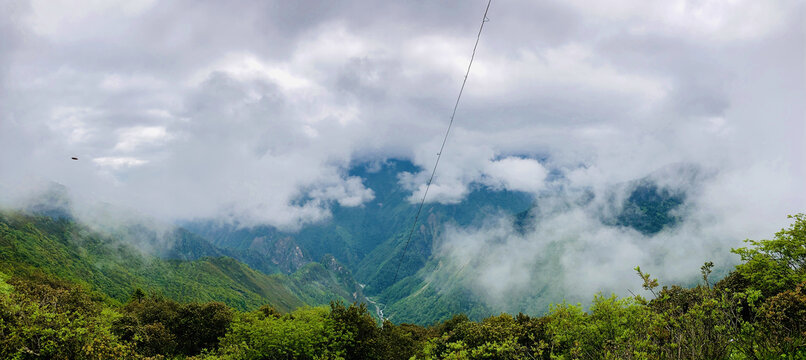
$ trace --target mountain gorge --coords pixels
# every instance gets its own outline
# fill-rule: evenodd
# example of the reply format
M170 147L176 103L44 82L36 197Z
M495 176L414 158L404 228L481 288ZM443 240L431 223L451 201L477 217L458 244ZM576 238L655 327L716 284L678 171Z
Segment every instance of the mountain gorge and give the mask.
M0 331L0 354L34 353L34 358L144 358L166 355L200 359L229 358L345 358L404 359L469 358L553 358L557 355L595 359L617 352L620 358L639 352L653 355L645 358L670 358L683 347L695 358L734 358L726 354L802 354L803 284L803 267L789 268L787 255L803 241L805 217L797 214L793 225L775 234L774 240L747 241L752 246L730 250L744 261L727 272L706 260L699 277L674 268L674 247L685 241L703 174L698 168L676 166L602 189L567 189L558 175L553 186L540 193L509 192L472 183L470 192L460 203L427 203L409 242L408 231L416 208L399 179L417 168L404 161L389 160L382 167L361 165L350 170L378 195L371 202L347 208L334 203L330 219L291 230L200 219L169 224L104 207L96 219L76 211L65 188L55 185L24 210L0 210ZM644 264L679 275L663 285L636 266L630 280L610 278L639 258L631 247L646 247ZM641 283L645 292L619 298L612 286ZM589 308L573 301L595 292ZM757 316L745 319L741 308L747 304Z
M457 203L426 203L409 242L408 237L417 208L401 178L421 170L408 161L389 159L383 162L361 163L349 168L349 176L360 178L375 198L358 206L343 206L333 202L329 219L288 230L265 225L250 226L213 219L197 219L170 224L131 215L106 205L90 214L74 215L68 189L56 184L30 201L24 212L5 211L2 218L4 236L3 271L11 273L37 269L86 284L117 302L125 302L132 291L139 288L183 301L220 301L239 309L251 309L267 303L284 312L305 305L324 305L333 300L366 303L374 308L373 314L400 323L431 324L461 312L476 320L502 311L544 313L551 303L574 298L566 287L564 256L580 245L578 239L592 234L558 235L552 227L558 216L581 216L599 228L651 241L656 234L673 231L684 218L687 194L696 191L700 170L680 165L597 192L590 189L566 189L561 174L554 174L553 186L537 194L497 189L481 184L471 184L467 195ZM669 185L669 178L683 178L683 185ZM518 258L531 253L532 259L524 262Z
M294 232L267 226L248 227L211 220L197 220L180 223L184 228L198 236L205 238L228 255L262 270L289 273L301 266L331 256L348 268L374 304L392 321L426 324L445 319L456 313L465 313L475 320L503 310L539 313L545 311L550 303L558 301L560 278L526 268L521 270L533 277L531 291L508 300L502 307L474 289L471 278L479 275L464 268L451 264L445 252L446 231L477 228L494 220L506 223L522 234L533 231L548 214L541 214L541 203L556 204L562 201L569 208L607 206L610 210L597 212L603 227L628 228L650 237L664 229L672 227L682 219L681 207L686 199L685 188L661 185L650 176L617 186L610 190L611 198L601 201L590 191L582 190L571 196L560 186L540 194L499 190L479 184L471 184L471 191L461 202L452 204L427 203L407 247L406 242L417 206L410 201L411 191L400 185L401 174L421 171L409 162L391 159L380 164L359 164L350 168L349 175L360 177L366 187L373 190L376 198L360 206L348 207L333 204L331 217L323 222L306 225ZM550 262L541 264L540 269L561 269L560 256L561 242L552 245L557 256L544 256ZM262 268L256 259L275 265ZM398 281L393 282L399 265ZM506 257L492 261L508 262ZM463 246L461 238L455 246ZM555 183L562 184L560 176Z

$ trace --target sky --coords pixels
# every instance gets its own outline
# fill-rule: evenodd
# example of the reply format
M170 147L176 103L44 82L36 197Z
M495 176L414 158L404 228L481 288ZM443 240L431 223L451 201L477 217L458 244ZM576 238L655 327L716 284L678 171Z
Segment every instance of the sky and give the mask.
M332 205L361 206L374 198L374 192L347 172L352 164L389 158L409 159L424 168L432 167L468 62L486 1L229 1L223 2L130 0L120 1L4 0L0 2L0 202L13 206L50 181L65 185L79 203L109 203L162 219L223 218L290 229L328 218ZM493 0L462 101L428 201L454 203L462 200L472 183L539 194L556 186L549 172L562 173L563 187L602 190L678 164L692 164L708 174L692 211L720 225L710 231L731 229L731 236L765 235L787 223L785 215L803 211L806 199L806 25L803 1L505 1ZM428 173L401 176L401 183L419 200ZM692 237L708 233L692 227ZM659 180L676 182L675 174Z

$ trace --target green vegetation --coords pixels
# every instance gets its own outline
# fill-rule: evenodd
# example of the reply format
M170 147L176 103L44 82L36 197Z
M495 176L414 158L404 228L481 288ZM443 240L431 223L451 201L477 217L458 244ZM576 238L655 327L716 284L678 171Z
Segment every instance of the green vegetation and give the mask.
M695 287L659 286L659 281L637 268L638 278L652 298L596 295L586 311L581 304L558 304L542 317L501 314L476 322L461 314L427 327L384 321L380 327L363 304L344 305L333 301L329 307L301 307L287 313L267 305L246 313L217 302L181 302L134 288L124 305L88 288L91 284L61 280L53 275L28 269L18 271L4 259L0 282L0 357L12 359L117 359L163 358L214 359L772 359L806 359L806 214L792 216L793 224L768 240L747 240L748 247L732 250L743 259L733 272L716 283L710 278L712 263L702 265L703 283ZM305 280L323 270L315 266L300 274ZM27 226L28 233L42 233L36 226ZM12 227L4 226L4 243Z
M331 220L305 226L297 232L286 233L269 226L242 228L206 221L184 224L191 231L209 239L215 245L228 250L247 251L255 247L255 239L273 239L293 238L308 258L317 260L330 253L352 270L356 279L366 285L365 292L378 296L392 283L416 209L415 205L408 201L412 192L400 186L399 177L403 172L415 173L422 170L410 162L390 159L379 168L370 171L366 163L350 169L349 175L362 178L365 186L374 190L375 197L372 202L358 207L344 207L333 204ZM400 269L398 281L415 274L425 266L430 257L434 239L445 223L453 223L462 226L478 223L491 216L502 213L517 214L533 207L535 199L531 194L511 191L494 191L479 185L474 185L464 201L458 204L426 203L420 222L421 226L415 232ZM246 258L237 258L252 265Z
M408 161L390 159L381 164L357 164L349 169L349 175L361 178L365 186L373 190L376 198L362 206L352 207L332 206L332 219L304 226L297 232L288 232L269 226L244 227L212 220L192 222L184 225L191 232L212 242L228 255L258 270L290 273L298 267L288 263L288 243L299 249L297 263L315 261L330 253L351 270L356 280L364 285L362 292L381 304L385 315L396 322L409 322L423 325L448 319L455 313L464 312L471 320L479 320L502 311L522 311L530 313L542 313L548 310L551 302L562 298L565 284L547 271L532 271L529 296L518 296L498 301L493 307L485 304L485 297L478 292L467 292L467 274L440 267L444 260L441 254L432 252L441 248L440 240L447 225L465 228L481 227L492 219L511 216L514 228L523 234L531 232L543 221L539 204L552 204L569 200L550 193L540 195L496 189L473 183L466 197L457 204L426 203L409 245L406 244L416 208L410 201L411 191L401 186L400 177L405 173L416 173L423 170ZM655 179L664 177L661 173L640 179L615 185L597 200L593 191L582 191L574 202L586 206L601 201L611 208L599 214L601 223L608 227L633 229L649 237L675 227L685 216L686 191L681 188L659 184ZM549 245L542 268L555 268L560 266L559 254L566 252L566 241ZM672 170L697 177L698 168L683 166ZM731 264L721 264L715 271L723 276ZM276 259L269 266L261 257ZM434 280L434 274L439 274L439 281Z
M140 251L70 220L0 211L0 272L10 275L24 275L40 272L78 283L108 297L107 301L114 304L124 303L135 289L140 289L182 302L197 302L220 301L239 310L255 309L268 302L281 311L288 311L304 305L322 305L334 300L352 301L355 290L343 274L330 271L321 264L312 263L289 276L279 274L267 275L229 257L207 257L192 261L166 260L144 254Z
M680 219L673 215L673 210L683 204L685 199L685 194L681 192L675 192L668 189L662 188L651 182L645 180L640 182L631 193L624 203L622 212L615 219L618 225L631 227L644 234L654 234L660 231L665 227L670 226L674 226Z

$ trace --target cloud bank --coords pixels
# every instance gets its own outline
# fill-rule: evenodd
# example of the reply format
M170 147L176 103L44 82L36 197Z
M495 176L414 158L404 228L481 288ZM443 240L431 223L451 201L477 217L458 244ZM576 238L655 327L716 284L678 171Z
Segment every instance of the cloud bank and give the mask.
M331 205L360 206L375 194L346 172L352 163L390 157L409 158L426 170L432 166L474 39L483 2L431 3L238 1L219 3L134 1L114 2L11 1L0 4L0 198L11 204L37 184L56 180L86 202L108 202L164 219L214 217L293 228L328 217ZM762 2L620 1L603 6L581 1L516 1L494 2L476 60L429 201L460 202L472 181L496 188L540 193L549 189L550 172L562 173L569 187L600 189L643 176L670 163L693 163L718 172L709 182L698 209L741 237L769 233L783 224L785 214L803 210L806 199L798 180L806 177L806 145L803 3L798 1ZM588 226L584 215L566 214L581 224L574 238L594 238L605 246L627 245L607 240L630 235L602 233ZM417 200L427 176L419 173L400 177ZM691 237L710 237L708 230L691 223Z
M599 190L566 188L538 198L537 205L529 215L530 226L524 228L516 224L510 215L502 214L485 223L465 228L450 226L438 247L439 266L433 273L426 275L426 280L436 288L443 291L459 286L470 289L495 311L544 313L550 304L564 301L587 303L594 292L629 296L633 294L647 294L633 268L638 266L660 279L662 284L691 284L699 280L699 268L705 261L713 261L722 275L736 263L737 258L729 252L731 248L743 246L741 239L772 237L767 225L781 223L787 219L771 216L760 219L756 217L774 213L780 204L765 203L772 197L784 202L790 195L784 190L798 186L783 179L771 182L765 180L768 190L756 190L746 198L736 198L735 193L762 180L754 176L774 169L755 169L739 173L719 172L687 167L674 166L654 173L644 179L672 193L685 194L685 202L671 212L681 220L655 233L643 233L633 228L615 223L612 219L620 214L627 198L640 182L620 184ZM756 201L757 206L747 208L746 201Z

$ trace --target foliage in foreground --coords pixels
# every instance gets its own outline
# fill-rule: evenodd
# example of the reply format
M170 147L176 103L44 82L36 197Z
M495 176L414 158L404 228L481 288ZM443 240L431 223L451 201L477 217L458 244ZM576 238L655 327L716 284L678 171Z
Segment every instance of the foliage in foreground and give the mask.
M653 299L596 295L587 312L581 305L557 304L543 317L503 314L475 322L462 315L429 327L385 322L379 327L364 305L333 303L328 307L303 307L283 315L268 305L252 312L238 312L221 303L183 303L135 290L127 304L118 307L83 287L40 274L10 277L0 273L0 357L12 359L116 359L163 358L224 359L770 359L806 359L806 215L795 215L793 224L770 240L748 240L748 247L733 250L743 259L734 271L714 285L709 278L713 263L702 266L703 284L690 289L677 286L659 288L658 280L636 268L645 289L653 293Z

